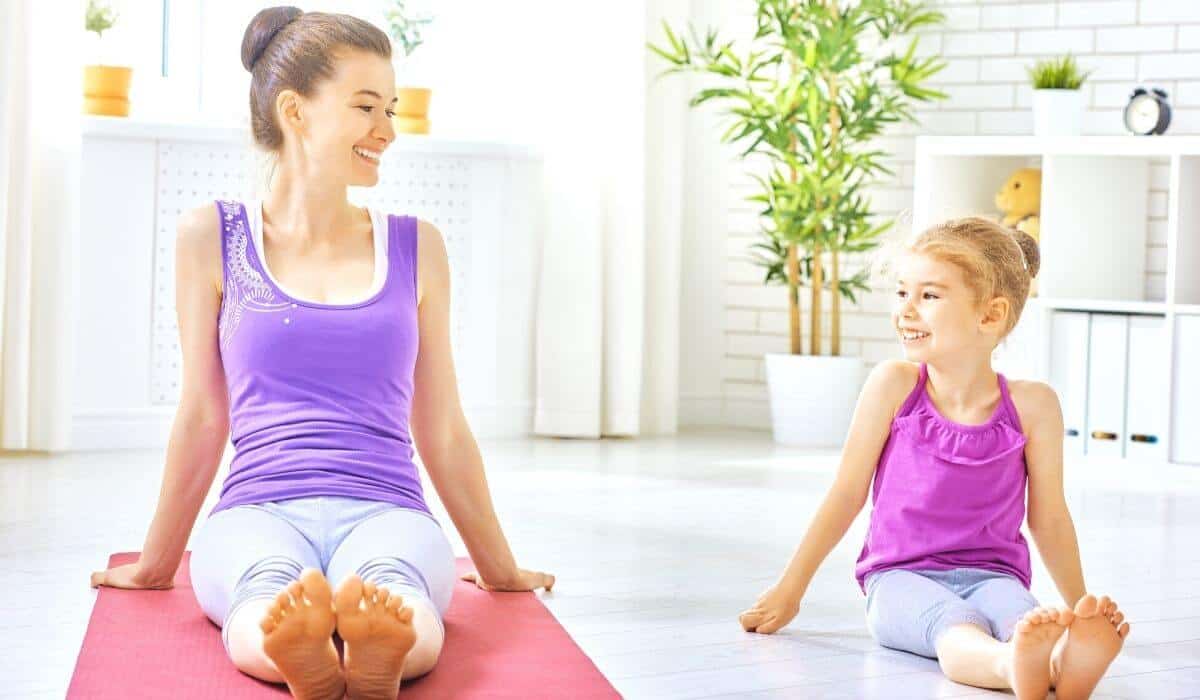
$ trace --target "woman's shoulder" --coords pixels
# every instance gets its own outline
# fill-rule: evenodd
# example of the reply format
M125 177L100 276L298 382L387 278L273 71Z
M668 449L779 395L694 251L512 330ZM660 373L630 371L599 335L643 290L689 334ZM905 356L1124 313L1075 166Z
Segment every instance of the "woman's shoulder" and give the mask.
M176 266L192 266L213 281L216 287L220 290L222 279L222 264L220 216L215 205L211 202L181 212L176 221ZM182 271L177 270L177 275Z

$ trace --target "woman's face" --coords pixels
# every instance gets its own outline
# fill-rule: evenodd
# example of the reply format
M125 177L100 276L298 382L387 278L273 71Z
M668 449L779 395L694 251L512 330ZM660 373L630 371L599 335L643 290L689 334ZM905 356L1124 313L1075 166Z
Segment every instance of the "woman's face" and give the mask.
M300 132L305 156L312 176L332 179L349 186L372 186L378 183L379 159L396 137L391 117L396 99L394 70L387 59L372 53L360 51L341 51L335 61L335 73L330 79L320 82L311 97L301 100L299 109L303 115L303 125Z
M892 320L907 359L916 362L927 362L947 357L956 357L966 352L990 353L997 343L1006 311L1004 299L994 300L983 309L976 301L974 292L966 283L963 271L957 266L927 255L909 253L901 257L896 267L897 276Z

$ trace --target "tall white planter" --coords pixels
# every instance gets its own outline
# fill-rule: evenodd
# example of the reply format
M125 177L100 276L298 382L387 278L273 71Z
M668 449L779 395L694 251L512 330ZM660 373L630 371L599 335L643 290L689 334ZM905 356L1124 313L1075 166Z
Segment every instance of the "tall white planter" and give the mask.
M857 357L812 356L784 354L765 354L766 370L774 437L779 444L821 447L834 447L843 445L857 399L865 378L865 362Z
M1083 90L1079 89L1039 89L1033 91L1034 134L1038 136L1074 136L1082 133L1084 106Z

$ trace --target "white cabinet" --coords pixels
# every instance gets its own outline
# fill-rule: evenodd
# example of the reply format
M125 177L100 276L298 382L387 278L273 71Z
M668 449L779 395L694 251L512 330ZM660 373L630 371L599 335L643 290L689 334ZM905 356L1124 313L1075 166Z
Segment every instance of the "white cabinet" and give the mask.
M1085 451L1088 367L1089 313L1083 312L1053 312L1050 326L1052 354L1050 359L1049 382L1059 396L1063 414L1065 432L1064 441L1064 455L1084 455Z
M1175 361L1177 368L1173 389L1174 401L1173 412L1173 450L1172 461L1181 463L1200 464L1200 315L1178 317L1175 338Z
M1125 388L1127 347L1128 317L1123 315L1092 314L1089 335L1089 358L1086 439L1086 452L1090 455L1121 457L1125 434Z

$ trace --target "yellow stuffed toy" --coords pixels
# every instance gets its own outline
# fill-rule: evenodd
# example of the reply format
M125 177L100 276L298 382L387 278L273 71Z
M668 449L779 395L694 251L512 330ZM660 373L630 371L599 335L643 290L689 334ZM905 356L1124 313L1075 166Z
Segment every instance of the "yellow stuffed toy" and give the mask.
M1003 213L1002 221L1005 225L1025 232L1040 242L1040 212L1041 170L1034 168L1021 168L1014 173L995 196L995 204Z
M1022 168L1013 173L995 197L995 204L1003 213L1002 224L1023 231L1040 243L1040 200L1042 173L1040 169L1032 168ZM1031 280L1030 296L1037 296L1037 279Z

